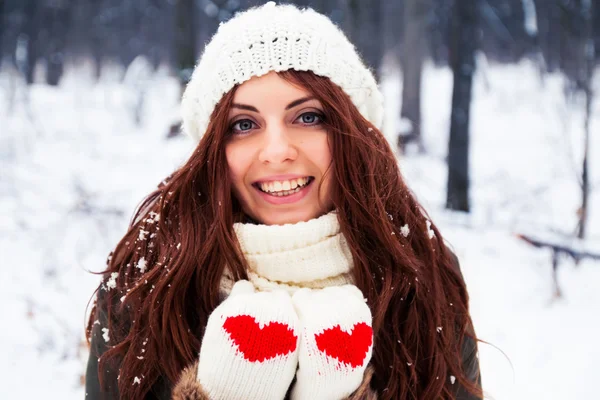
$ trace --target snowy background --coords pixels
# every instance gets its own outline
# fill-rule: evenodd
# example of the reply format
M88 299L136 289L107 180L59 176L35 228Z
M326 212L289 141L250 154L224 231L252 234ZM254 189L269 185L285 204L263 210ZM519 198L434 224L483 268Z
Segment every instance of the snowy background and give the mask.
M562 260L559 275L563 298L553 299L550 251L535 249L516 238L515 233L574 234L580 197L577 181L580 169L583 139L583 102L579 97L565 98L561 75L539 75L535 67L526 62L511 66L491 66L481 63L475 79L471 132L472 214L466 215L445 211L446 163L452 81L450 69L427 66L424 72L424 133L428 154L420 155L412 150L398 160L405 177L460 258L471 299L471 311L479 337L491 344L479 346L484 388L490 398L501 400L598 398L595 383L599 369L600 262L583 261L576 267L571 260ZM81 399L84 395L82 380L87 354L83 340L87 304L100 278L94 272L104 269L106 256L124 233L135 207L163 178L184 162L193 146L187 138L165 139L169 125L178 120L178 82L164 70L151 74L106 67L99 82L94 82L85 66L68 69L59 86L34 85L29 88L13 76L0 75L0 251L3 277L0 281L1 321L0 339L2 398L34 399L38 398ZM600 100L593 104L590 157L592 189L588 245L600 253ZM401 83L397 74L387 73L383 87L390 106L399 98ZM384 129L393 144L398 121L389 115ZM600 70L593 87L600 94ZM136 106L141 112L139 125L135 117Z

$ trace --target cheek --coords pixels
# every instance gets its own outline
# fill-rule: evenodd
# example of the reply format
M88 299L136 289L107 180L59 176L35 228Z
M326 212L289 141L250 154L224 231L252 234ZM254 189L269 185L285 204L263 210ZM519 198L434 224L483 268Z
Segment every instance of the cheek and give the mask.
M314 140L310 147L307 154L309 154L313 162L319 169L323 175L327 170L332 160L331 150L329 144L328 137L326 134L318 138L318 140Z
M244 178L250 166L247 154L248 152L243 152L243 147L238 145L235 143L226 144L225 150L230 176L237 192L243 185Z
M327 133L322 133L324 134L313 137L311 141L306 143L305 151L310 161L320 172L323 180L319 194L320 201L324 203L326 208L329 208L331 204L331 196L333 180L332 175L332 155Z

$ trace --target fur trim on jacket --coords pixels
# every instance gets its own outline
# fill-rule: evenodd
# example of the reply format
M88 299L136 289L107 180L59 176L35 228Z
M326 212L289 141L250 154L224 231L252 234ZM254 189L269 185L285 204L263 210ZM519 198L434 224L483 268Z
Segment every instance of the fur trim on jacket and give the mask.
M178 383L173 387L172 396L172 400L210 400L208 396L204 392L203 388L197 380L198 366L198 361L195 364L184 369L181 374Z
M194 365L190 366L183 370L179 379L172 392L172 400L210 400L204 391L197 379L198 363L197 361ZM368 366L364 374L363 380L360 386L351 396L343 400L377 400L377 393L371 389L370 385L374 370L372 366Z

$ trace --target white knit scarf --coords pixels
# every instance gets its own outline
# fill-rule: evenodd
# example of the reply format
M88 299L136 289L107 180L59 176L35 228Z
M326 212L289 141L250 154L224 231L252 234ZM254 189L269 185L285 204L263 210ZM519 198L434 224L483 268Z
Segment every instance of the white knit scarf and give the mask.
M260 225L245 223L234 223L234 229L249 268L248 277L259 291L269 291L279 288L285 289L292 294L300 288L320 288L353 283L351 272L353 261L347 241L340 231L340 227L336 211L308 221L283 225ZM222 281L221 290L226 293L230 292L233 282L227 272Z

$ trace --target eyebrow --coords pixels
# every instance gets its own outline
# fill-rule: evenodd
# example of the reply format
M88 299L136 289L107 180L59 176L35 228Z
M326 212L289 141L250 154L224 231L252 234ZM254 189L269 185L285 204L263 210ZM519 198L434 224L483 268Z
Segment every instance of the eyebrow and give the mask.
M288 104L285 108L285 110L288 110L299 105L314 99L316 98L312 96L308 96L310 97L306 97L298 99ZM258 109L253 106L244 104L234 103L233 102L232 107L235 108L246 110L259 113Z
M260 111L254 107L249 105L233 103L232 106L232 108L236 108L240 109L245 110L256 112L258 113Z
M314 96L311 96L307 97L301 98L292 102L286 106L285 110L288 110L299 105L314 99L316 98Z

